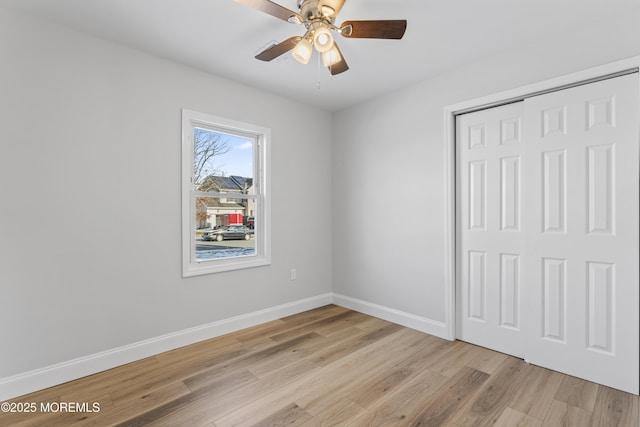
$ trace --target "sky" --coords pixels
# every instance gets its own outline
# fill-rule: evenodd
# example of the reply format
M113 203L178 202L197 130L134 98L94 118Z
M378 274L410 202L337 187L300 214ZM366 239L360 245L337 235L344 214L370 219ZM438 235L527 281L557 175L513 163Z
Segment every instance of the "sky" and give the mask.
M225 176L237 175L248 178L253 176L253 140L247 138L225 134L221 134L224 140L228 141L229 147L229 151L222 155L215 157L214 162L216 169L222 171Z
M225 139L229 141L230 150L219 158L218 164L226 176L235 175L246 177L253 177L253 141L249 139L227 135L225 135Z

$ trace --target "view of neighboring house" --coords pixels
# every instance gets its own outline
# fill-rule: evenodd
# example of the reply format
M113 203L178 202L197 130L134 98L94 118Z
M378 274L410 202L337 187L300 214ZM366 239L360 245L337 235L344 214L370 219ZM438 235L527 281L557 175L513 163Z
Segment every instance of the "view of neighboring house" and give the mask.
M249 217L253 217L255 209L255 201L252 199L246 199L234 197L198 197L196 201L197 229L217 227L215 226L243 223L243 219ZM241 194L254 195L253 178L247 178L239 176L218 176L210 175L205 178L198 189L199 191L235 194Z

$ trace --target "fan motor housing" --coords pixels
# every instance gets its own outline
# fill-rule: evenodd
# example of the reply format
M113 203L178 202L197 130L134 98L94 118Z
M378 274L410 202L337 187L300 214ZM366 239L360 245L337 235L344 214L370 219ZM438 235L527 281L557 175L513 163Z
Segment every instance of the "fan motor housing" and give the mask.
M305 21L311 21L319 19L328 19L333 20L340 11L344 3L344 0L298 0L298 7L302 16Z

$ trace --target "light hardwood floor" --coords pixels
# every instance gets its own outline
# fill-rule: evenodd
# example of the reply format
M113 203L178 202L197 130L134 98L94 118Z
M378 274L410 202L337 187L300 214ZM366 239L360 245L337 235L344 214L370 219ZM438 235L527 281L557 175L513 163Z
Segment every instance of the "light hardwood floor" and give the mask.
M337 306L330 305L162 354L65 384L15 399L16 403L66 402L99 403L99 412L18 414L0 412L0 426L216 426L326 426L485 426L640 426L639 397L524 363L519 359L462 342L450 342Z

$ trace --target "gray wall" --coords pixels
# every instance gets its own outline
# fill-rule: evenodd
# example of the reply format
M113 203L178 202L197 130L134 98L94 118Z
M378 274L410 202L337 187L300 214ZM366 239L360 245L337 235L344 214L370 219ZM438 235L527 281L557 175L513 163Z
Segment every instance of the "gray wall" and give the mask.
M333 123L333 168L334 172L333 203L334 228L333 241L333 291L338 294L437 322L445 322L445 229L444 110L446 106L541 81L587 68L640 54L640 25L640 8L635 14L558 34L548 34L544 40L470 64L394 93L334 114Z
M444 106L639 54L640 13L563 34L551 34L543 41L466 66L333 115L286 99L109 43L0 10L0 320L3 334L0 346L0 379L192 327L331 292L438 322L445 322L444 247L445 236L443 110ZM180 201L180 111L182 107L272 128L273 265L267 267L187 279L181 278ZM312 224L305 242L299 241L300 231ZM298 270L298 281L289 282L289 268ZM315 132L299 139L309 126Z
M0 374L2 378L189 328L331 292L331 114L280 97L212 76L129 49L0 10L0 303L0 324L3 328L0 350ZM182 107L272 128L272 266L185 279L181 278L181 243L180 152ZM313 238L302 241L299 232L313 223ZM289 268L297 268L297 281L289 281ZM309 127L315 131L300 139Z

